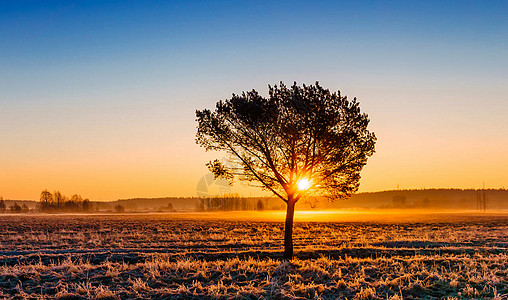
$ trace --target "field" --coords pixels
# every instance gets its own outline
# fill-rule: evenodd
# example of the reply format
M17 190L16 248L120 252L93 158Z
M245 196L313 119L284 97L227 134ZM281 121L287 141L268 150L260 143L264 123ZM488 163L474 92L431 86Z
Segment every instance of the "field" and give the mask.
M314 213L297 212L294 234L296 259L292 263L282 262L283 213L278 212L234 212L222 214L52 215L0 215L0 298L37 299L55 298L66 299L127 299L141 298L164 299L187 298L301 299L305 298L328 299L470 299L508 299L508 214L446 213L336 213L332 212Z

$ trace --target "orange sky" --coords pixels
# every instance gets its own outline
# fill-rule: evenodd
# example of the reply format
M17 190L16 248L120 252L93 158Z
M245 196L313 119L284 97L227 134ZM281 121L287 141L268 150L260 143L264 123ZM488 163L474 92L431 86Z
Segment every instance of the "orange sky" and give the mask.
M4 171L0 175L0 195L7 199L37 199L42 189L59 190L69 196L76 193L94 200L110 200L133 197L195 196L198 181L208 172L204 163L214 158L222 158L222 154L206 152L194 143L195 126L192 105L181 116L171 112L171 104L159 104L151 106L133 105L123 109L111 108L109 112L96 110L90 106L67 111L65 115L55 117L46 125L46 114L32 114L28 120L21 117L31 110L20 109L17 116L11 114L12 135L3 138L9 141L8 146L2 147L2 167ZM497 127L497 131L464 130L476 123L466 120L449 122L446 118L430 119L427 126L418 124L425 121L419 115L408 117L406 112L401 111L397 114L375 113L377 100L374 94L361 102L363 110L369 112L372 121L371 128L378 136L377 151L363 170L360 191L373 191L399 188L480 188L484 180L487 187L498 188L505 187L508 168L505 151L508 147L508 140L499 137L506 128ZM257 189L247 188L237 183L229 191L248 195L265 195ZM209 193L219 193L219 187L211 184ZM207 97L208 107L213 105L215 97Z
M196 196L197 183L207 173L206 162L223 154L206 153L195 144L195 109L213 108L218 100L252 88L267 95L267 85L282 81L312 84L317 80L325 88L359 99L362 110L370 115L370 128L378 137L377 150L362 173L360 191L424 188L481 188L483 183L490 188L508 187L508 84L508 23L506 2L442 3L408 1L399 3L369 2L304 2L289 7L283 2L228 4L213 1L207 2L155 3L149 2L45 3L36 2L3 4L0 12L0 196L9 199L38 199L42 190L59 190L68 196L76 193L93 200L110 200L133 197ZM260 191L235 185L230 191L256 196ZM210 185L211 193L219 192L218 186Z

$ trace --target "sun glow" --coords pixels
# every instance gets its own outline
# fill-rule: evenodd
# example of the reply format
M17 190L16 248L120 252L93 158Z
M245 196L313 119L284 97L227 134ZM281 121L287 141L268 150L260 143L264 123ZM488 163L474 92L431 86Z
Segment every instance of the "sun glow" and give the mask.
M307 190L311 185L311 181L305 178L298 180L297 185L298 189L304 191L302 190Z

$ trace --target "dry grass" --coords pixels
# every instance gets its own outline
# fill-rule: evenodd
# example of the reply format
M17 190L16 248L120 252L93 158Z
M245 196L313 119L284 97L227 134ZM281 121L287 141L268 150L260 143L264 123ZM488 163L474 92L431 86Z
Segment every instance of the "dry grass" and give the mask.
M295 250L297 258L291 263L281 261L282 237L282 224L278 222L249 220L245 221L216 217L199 218L173 214L168 215L94 216L0 216L0 283L0 298L58 299L199 298L289 299L302 298L329 299L406 299L415 298L438 299L508 299L508 215L497 216L457 214L419 215L401 220L397 218L375 220L363 217L336 222L301 222L295 224Z

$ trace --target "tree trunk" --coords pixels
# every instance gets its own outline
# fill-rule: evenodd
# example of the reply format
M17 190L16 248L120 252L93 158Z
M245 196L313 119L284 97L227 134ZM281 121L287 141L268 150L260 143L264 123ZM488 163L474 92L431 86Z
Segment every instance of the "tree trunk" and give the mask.
M293 197L289 197L287 204L287 209L285 225L284 246L284 255L283 259L289 261L293 259L293 242L292 238L293 226L294 210L296 201L294 201Z

